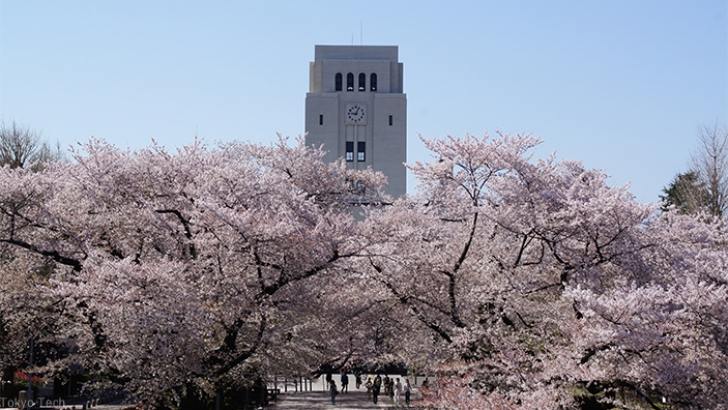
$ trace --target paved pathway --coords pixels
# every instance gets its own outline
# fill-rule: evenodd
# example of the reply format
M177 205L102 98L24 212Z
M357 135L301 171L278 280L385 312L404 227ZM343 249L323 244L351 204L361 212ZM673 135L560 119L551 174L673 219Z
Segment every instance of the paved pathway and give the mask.
M408 408L403 404L399 407L395 406L389 398L383 395L379 397L379 402L376 406L367 397L366 392L352 392L339 394L336 399L336 406L331 405L329 394L324 392L307 392L305 393L293 393L280 395L277 402L272 408L278 410L312 410L327 409L350 410L375 409L404 409ZM409 408L414 409L418 408L414 402Z

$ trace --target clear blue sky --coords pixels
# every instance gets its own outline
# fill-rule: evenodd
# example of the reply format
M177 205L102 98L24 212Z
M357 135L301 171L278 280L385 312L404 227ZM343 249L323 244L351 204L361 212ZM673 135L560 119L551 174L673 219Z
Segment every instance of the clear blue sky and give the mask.
M728 124L728 1L495 1L491 2L301 1L62 1L0 0L0 120L17 122L39 130L45 138L67 146L95 135L120 146L138 147L148 144L152 137L171 148L190 142L196 134L210 141L239 139L262 142L274 141L276 131L293 136L303 133L304 96L308 86L308 62L313 59L314 44L358 44L361 21L364 44L398 45L405 68L405 90L408 96L408 160L428 159L417 135L437 137L498 130L531 133L545 139L540 153L556 152L559 158L582 160L587 166L605 170L615 185L628 183L641 201L653 201L673 175L686 167L699 125Z

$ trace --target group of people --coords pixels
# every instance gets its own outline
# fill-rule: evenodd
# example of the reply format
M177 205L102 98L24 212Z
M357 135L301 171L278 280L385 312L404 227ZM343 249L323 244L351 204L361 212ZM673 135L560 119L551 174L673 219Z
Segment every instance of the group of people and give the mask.
M401 382L399 377L395 379L385 375L383 379L378 373L372 380L371 375L364 384L367 391L368 398L377 405L379 397L382 392L386 395L397 405L402 404L402 398L404 398L404 404L409 405L411 400L412 387L408 378L404 378L404 383ZM336 403L336 397L339 393L336 383L331 376L331 374L327 374L326 378L328 383L331 396L331 401L334 406ZM348 392L349 377L346 373L342 373L341 378L341 393ZM358 372L355 376L356 389L360 389L362 382L361 376ZM422 386L426 386L428 382L426 378Z
M404 396L405 404L410 405L412 387L409 380L406 377L403 385L400 381L400 378L389 378L389 376L385 375L384 380L378 373L373 380L370 376L365 384L368 396L375 404L378 403L378 398L381 393L383 386L384 390L384 394L388 396L396 404L401 404L402 397Z

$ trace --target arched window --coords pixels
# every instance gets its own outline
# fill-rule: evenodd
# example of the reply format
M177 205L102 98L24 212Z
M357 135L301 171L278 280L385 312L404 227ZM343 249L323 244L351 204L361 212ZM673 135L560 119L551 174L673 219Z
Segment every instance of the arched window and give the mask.
M354 77L353 73L348 73L347 76L347 91L353 91L354 89Z
M335 78L335 91L342 91L342 74L340 73L336 73Z
M360 73L358 77L358 91L366 91L366 76L364 73Z
M373 91L377 91L377 75L376 73L372 73L370 77L370 90Z

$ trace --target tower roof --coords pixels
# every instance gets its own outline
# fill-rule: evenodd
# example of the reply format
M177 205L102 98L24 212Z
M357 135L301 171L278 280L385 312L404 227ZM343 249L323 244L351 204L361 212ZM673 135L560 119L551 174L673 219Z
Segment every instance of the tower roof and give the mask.
M362 45L315 45L315 60L333 59L340 60L381 60L398 61L398 46L384 46Z

